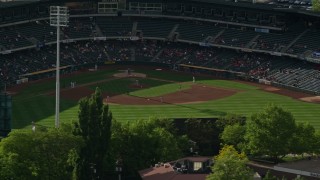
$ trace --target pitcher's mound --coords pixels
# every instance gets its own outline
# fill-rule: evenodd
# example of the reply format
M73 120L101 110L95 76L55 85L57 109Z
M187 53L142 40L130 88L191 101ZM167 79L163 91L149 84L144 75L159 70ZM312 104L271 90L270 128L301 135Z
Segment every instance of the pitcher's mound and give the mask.
M146 74L141 73L137 73L133 72L129 74L126 72L122 72L124 73L117 73L112 76L120 78L131 77L135 77L146 78L147 77Z

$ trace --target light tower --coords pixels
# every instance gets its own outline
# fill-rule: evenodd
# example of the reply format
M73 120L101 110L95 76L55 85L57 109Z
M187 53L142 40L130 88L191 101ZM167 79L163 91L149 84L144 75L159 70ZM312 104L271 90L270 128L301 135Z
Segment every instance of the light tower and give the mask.
M57 28L57 52L56 71L56 98L55 117L55 127L58 128L59 128L60 122L59 114L60 110L60 27L66 27L68 23L69 19L69 16L67 7L61 6L50 6L50 25L52 26L56 26Z

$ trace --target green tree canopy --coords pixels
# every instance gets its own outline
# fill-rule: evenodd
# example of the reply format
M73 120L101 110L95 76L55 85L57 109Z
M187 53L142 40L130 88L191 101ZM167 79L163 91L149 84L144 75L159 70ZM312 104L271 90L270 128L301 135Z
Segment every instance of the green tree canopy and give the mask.
M30 130L15 130L10 133L8 137L3 139L0 144L0 175L1 179L71 179L74 166L70 161L70 156L72 152L76 152L80 150L82 143L82 139L74 136L69 132L66 132L60 129L50 129L47 131L41 131L37 130L34 132Z
M216 122L218 128L222 129L220 130L222 131L226 126L231 125L237 124L241 125L245 125L246 121L246 118L243 116L236 114L235 114L230 113L225 116L220 117Z
M268 105L262 112L254 114L251 117L247 122L247 125L245 138L247 142L247 148L251 154L258 155L268 155L275 159L279 159L279 156L283 156L289 153L292 145L290 142L294 135L296 130L296 125L295 120L290 112L284 110L280 107L273 105Z
M309 124L305 123L298 123L297 126L295 133L292 138L291 140L292 144L291 146L292 148L291 152L297 154L310 153L314 153L317 149L317 139L315 134L315 130L313 126Z
M265 180L277 180L278 178L272 175L269 170L268 170L264 178L262 179Z
M221 135L222 142L228 145L232 145L238 149L239 151L244 145L244 137L246 129L246 127L237 123L233 125L227 125L224 129Z
M84 146L81 150L77 164L77 179L86 179L98 178L103 179L104 163L104 158L106 157L110 139L111 134L111 130L112 114L109 110L108 105L103 105L103 100L100 89L98 87L93 95L88 98L84 98L79 101L79 115L78 113L79 122L75 122L74 127L74 134L82 137L84 141Z
M152 165L159 162L166 162L180 158L183 156L183 152L186 147L188 140L186 136L179 136L169 131L174 129L172 125L172 120L167 119L165 120L160 120L155 118L148 121L142 120L135 121L130 123L122 124L114 121L112 126L112 130L111 147L113 159L108 159L108 161L114 161L118 158L121 158L123 161L123 170L130 174L135 174L139 170L150 167Z
M315 11L319 12L320 10L320 0L312 0L312 7L313 11Z
M251 154L256 155L268 155L274 159L274 160L278 160L279 156L284 156L290 153L300 154L307 153L316 153L319 148L319 141L316 133L314 127L309 124L301 123L296 123L295 120L290 112L286 111L279 107L274 105L268 105L263 112L252 115L247 124L245 139L247 144L246 148Z
M320 131L316 131L315 134L315 139L316 139L314 143L314 147L315 153L320 154Z
M186 131L189 139L190 139L195 142L199 148L199 153L200 155L211 156L218 153L220 144L219 134L220 134L222 130L220 130L217 126L216 122L214 120L202 119L190 119L186 121Z
M234 147L232 146L226 145L228 146L225 146L220 150L219 155L214 158L214 164L212 168L213 173L209 175L206 179L209 180L231 180L229 179L245 180L252 179L254 174L253 173L245 164L249 161L244 153L238 153Z

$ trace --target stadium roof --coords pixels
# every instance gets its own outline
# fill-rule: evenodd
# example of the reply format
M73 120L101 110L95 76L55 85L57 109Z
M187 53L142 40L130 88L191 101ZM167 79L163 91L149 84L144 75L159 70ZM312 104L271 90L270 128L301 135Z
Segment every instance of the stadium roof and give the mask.
M264 9L269 10L277 7L278 6L274 4L260 3L253 3L250 1L240 1L236 2L233 0L190 0L194 2L199 2L208 3L217 4L233 6L242 7L258 9Z
M315 173L319 175L317 176L320 177L320 159L318 158L309 158L311 159L307 159L298 161L283 163L278 164L277 167L286 168L288 170L292 170L303 171L311 173Z
M25 0L23 1L17 1L1 2L0 0L0 8L6 8L25 5L36 3L40 1L34 0Z

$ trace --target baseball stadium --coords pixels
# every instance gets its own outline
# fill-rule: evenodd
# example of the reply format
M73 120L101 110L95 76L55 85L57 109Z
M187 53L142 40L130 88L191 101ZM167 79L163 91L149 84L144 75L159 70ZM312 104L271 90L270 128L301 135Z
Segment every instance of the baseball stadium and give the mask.
M79 100L94 93L97 87L101 90L104 104L108 105L115 120L122 123L143 120L147 121L155 117L167 119L217 118L230 114L237 114L248 118L270 104L275 104L291 112L297 122L307 123L320 131L320 14L312 6L311 1L305 0L298 1L278 0L254 1L238 0L107 0L56 0L14 1L4 0L0 5L0 87L4 98L8 98L12 101L2 107L1 112L10 111L10 121L0 125L5 131L13 129L30 129L33 123L46 127L55 127L57 54L59 56L60 86L60 123L70 123L78 119L79 107ZM58 21L59 27L52 7L68 7L65 16ZM1 123L8 119L2 118Z

